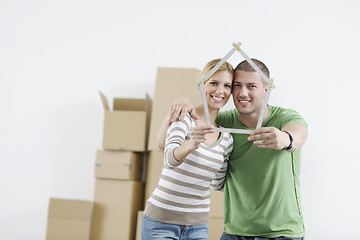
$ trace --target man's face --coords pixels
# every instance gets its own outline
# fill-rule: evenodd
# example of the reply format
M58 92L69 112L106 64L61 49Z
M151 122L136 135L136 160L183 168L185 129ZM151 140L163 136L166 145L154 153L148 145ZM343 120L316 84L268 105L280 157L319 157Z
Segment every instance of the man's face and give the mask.
M260 113L264 98L265 98L266 90L264 87L263 81L260 76L257 72L248 72L236 70L233 85L233 97L234 103L240 114L248 115L258 113L254 115L256 117Z

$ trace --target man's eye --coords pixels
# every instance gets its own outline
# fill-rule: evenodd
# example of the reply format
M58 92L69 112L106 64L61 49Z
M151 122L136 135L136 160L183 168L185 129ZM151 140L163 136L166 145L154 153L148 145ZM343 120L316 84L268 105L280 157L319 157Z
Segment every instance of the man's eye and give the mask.
M231 88L231 85L225 85L226 88Z

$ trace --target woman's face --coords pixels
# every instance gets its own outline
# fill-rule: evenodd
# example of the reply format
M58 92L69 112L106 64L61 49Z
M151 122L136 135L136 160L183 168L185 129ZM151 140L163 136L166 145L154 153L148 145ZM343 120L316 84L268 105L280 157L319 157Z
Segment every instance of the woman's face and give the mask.
M232 82L233 79L231 74L229 72L225 71L218 71L208 80L206 81L204 85L206 96L207 102L209 109L218 110L226 104L231 94Z

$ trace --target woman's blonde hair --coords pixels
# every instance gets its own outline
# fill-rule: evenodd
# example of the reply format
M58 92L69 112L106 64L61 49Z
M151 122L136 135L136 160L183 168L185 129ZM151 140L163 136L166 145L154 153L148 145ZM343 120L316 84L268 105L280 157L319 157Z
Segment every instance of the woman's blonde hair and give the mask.
M221 58L217 58L219 59L214 59L208 62L204 67L201 73L201 76L202 78L206 76L206 74L210 72L215 66L217 63L221 61ZM229 63L225 61L220 67L214 74L217 72L222 71L227 71L232 77L233 79L234 74L234 70L233 66Z

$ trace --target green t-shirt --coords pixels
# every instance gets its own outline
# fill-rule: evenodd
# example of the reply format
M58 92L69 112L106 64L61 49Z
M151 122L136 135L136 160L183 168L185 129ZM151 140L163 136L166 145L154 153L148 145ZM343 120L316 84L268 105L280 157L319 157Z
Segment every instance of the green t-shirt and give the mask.
M300 200L300 185L299 180L301 161L300 150L293 153L280 150L264 149L259 148L247 140L248 134L232 134L234 141L234 148L229 160L228 170L224 190L224 231L229 234L244 236L258 236L272 238L281 236L294 237L303 237L305 233ZM263 122L262 127L268 127L272 126L281 130L282 127L290 123L296 123L307 127L305 120L295 111L278 107L269 106L269 117ZM241 124L237 109L219 113L217 120L218 124L226 128L236 128L247 129Z

